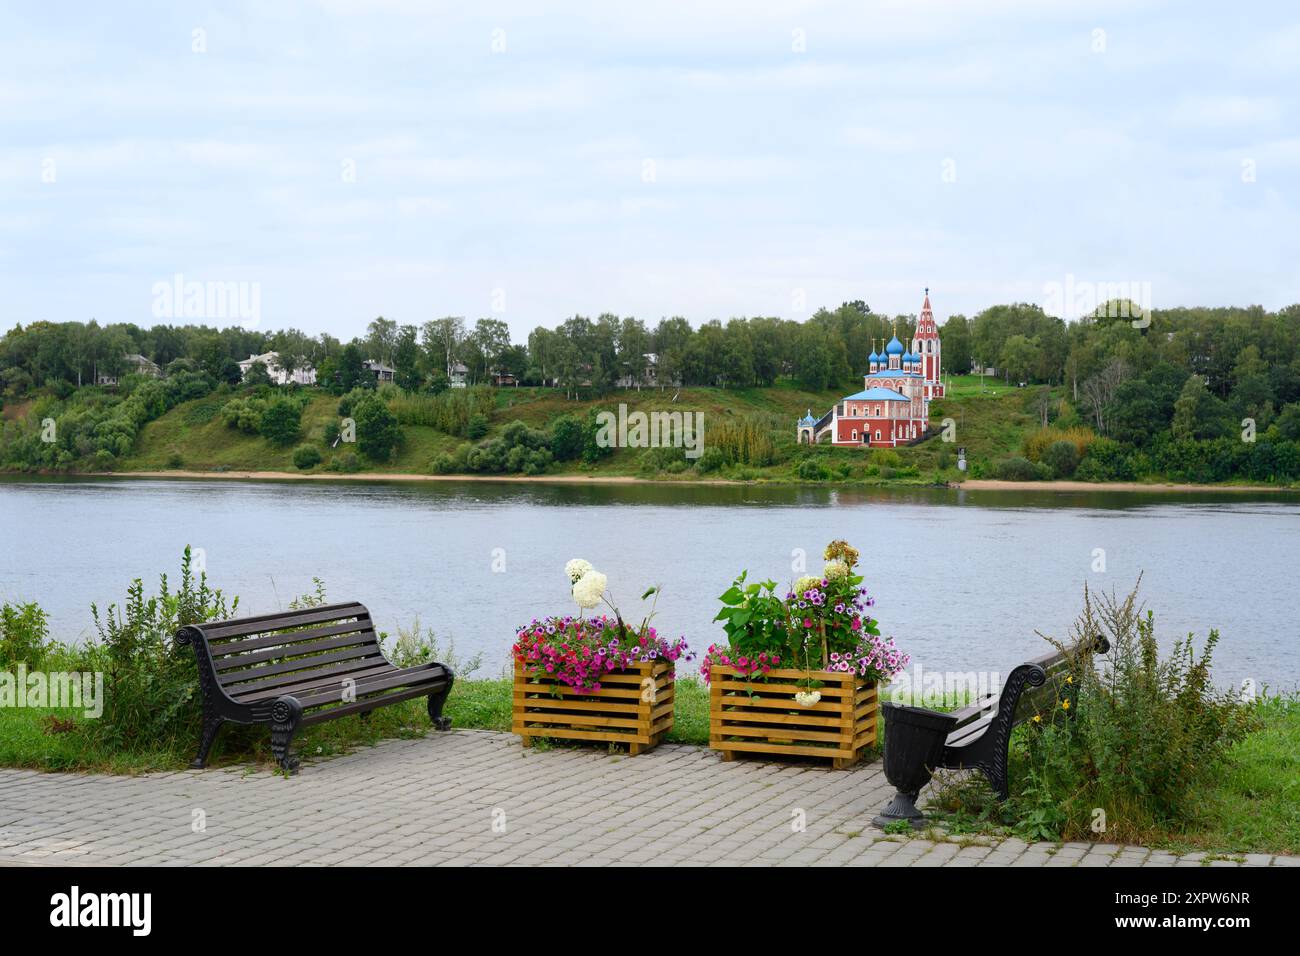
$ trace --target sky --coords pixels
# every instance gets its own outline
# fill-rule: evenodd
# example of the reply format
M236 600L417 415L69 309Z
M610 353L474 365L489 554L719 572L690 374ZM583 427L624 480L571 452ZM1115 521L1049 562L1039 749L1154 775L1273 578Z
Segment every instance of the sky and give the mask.
M939 322L1004 301L1038 302L1070 317L1094 290L1130 288L1154 307L1260 304L1272 310L1300 301L1300 7L1290 3L1058 2L1003 0L816 3L749 0L634 3L434 3L400 0L255 3L60 4L6 0L0 17L0 327L37 320L198 321L353 337L376 315L414 325L445 314L506 319L516 339L575 314L706 320L766 314L801 320L817 308L860 298L881 314L915 313L928 286ZM234 300L201 295L188 313L161 290L180 284L204 293L238 287Z

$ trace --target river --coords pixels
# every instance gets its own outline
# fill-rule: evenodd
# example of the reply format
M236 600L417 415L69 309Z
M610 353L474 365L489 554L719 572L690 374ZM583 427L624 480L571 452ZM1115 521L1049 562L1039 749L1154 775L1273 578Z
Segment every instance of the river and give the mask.
M1083 586L1124 592L1143 573L1143 594L1163 639L1222 631L1214 678L1224 686L1248 679L1275 689L1295 689L1300 681L1300 621L1294 609L1300 554L1300 495L840 489L802 486L680 485L577 485L465 482L301 482L128 479L37 479L0 479L0 600L37 600L50 614L53 636L68 642L93 637L89 605L122 602L129 579L141 575L152 588L163 570L175 577L184 545L202 549L210 582L239 597L241 615L277 610L322 578L332 599L367 603L380 628L392 632L418 618L442 637L453 637L458 654L484 653L483 676L502 672L515 626L537 615L571 610L562 564L582 556L608 575L612 594L627 618L641 616L640 594L653 583L663 586L656 622L665 633L682 634L700 651L719 636L716 599L740 570L788 583L801 548L816 571L826 541L841 536L862 549L864 571L882 628L929 671L1004 671L1048 647L1034 631L1063 636L1080 607Z

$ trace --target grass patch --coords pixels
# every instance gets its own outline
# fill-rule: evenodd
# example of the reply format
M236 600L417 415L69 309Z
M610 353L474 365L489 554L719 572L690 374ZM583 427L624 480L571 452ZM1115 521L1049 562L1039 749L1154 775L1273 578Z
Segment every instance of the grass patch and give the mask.
M1204 833L1181 836L1192 846L1218 848L1241 852L1300 853L1300 698L1266 698L1257 705L1260 728L1233 746L1214 789L1206 794L1201 815L1207 825Z
M91 740L77 729L85 719L80 712L53 708L0 708L0 766L56 771L82 771L125 774L184 769L192 758L198 741L190 739L167 739L127 751L116 751ZM305 759L333 756L388 739L415 739L432 733L423 697L375 710L366 720L356 715L306 728L295 737L294 748ZM503 679L457 680L443 712L452 719L454 728L510 731L513 680ZM227 723L213 750L208 766L216 767L244 764L268 768L274 766L267 726L245 727ZM667 740L676 743L706 745L708 740L708 693L702 682L694 678L678 680L675 725Z
M1254 706L1257 728L1231 747L1198 801L1193 826L1178 830L1153 828L1127 833L1123 842L1164 848L1177 852L1216 850L1225 853L1300 854L1300 697L1262 697ZM1014 821L1007 808L996 805L982 777L975 775L936 775L936 794L930 808L949 833L1010 834ZM1115 841L1104 834L1097 838L1105 843Z

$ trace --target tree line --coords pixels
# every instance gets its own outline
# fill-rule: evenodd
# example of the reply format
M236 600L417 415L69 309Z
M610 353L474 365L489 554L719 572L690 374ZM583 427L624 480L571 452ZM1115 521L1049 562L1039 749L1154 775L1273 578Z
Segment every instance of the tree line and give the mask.
M878 315L863 301L818 310L803 322L767 316L707 321L697 327L679 316L654 323L607 313L594 317L572 316L553 328L536 327L522 344L513 341L504 320L445 317L414 325L377 317L351 342L292 329L265 332L236 327L35 322L10 329L0 340L0 395L14 399L44 389L60 395L95 381L96 374L127 372L126 354L139 353L164 368L203 373L217 383L239 383L239 360L273 350L287 369L309 365L316 369L318 383L344 393L373 375L362 364L374 360L393 368L396 384L409 391L441 391L454 374L473 384L506 375L524 385L556 385L571 393L601 393L621 385L768 387L785 380L813 391L849 385L867 370L867 356L895 334L908 343L916 317ZM944 372L953 375L986 368L1007 382L1064 386L1071 401L1088 412L1099 434L1131 426L1112 417L1113 409L1160 396L1172 422L1172 404L1164 400L1172 382L1181 390L1190 376L1213 398L1250 411L1263 428L1286 405L1300 400L1300 304L1271 313L1259 307L1152 309L1141 321L1130 318L1125 303L1105 303L1093 315L1068 323L1029 303L993 305L974 316L952 315L940 326ZM1218 407L1189 393L1213 417Z

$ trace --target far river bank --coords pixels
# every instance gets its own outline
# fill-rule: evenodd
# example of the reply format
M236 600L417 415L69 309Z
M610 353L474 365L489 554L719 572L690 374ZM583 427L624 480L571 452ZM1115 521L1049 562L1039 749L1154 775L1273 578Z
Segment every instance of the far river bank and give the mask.
M827 487L847 486L868 488L881 487L909 488L942 487L971 490L1019 491L1182 493L1197 492L1300 493L1300 487L1273 485L1116 482L1107 483L1060 480L1021 482L991 479L969 479L962 482L937 485L914 482L803 482L796 479L762 479L754 482L723 479L678 478L668 479L618 475L559 474L535 476L511 475L478 475L371 472L359 473L303 473L272 471L197 471L179 469L161 470L84 473L67 477L167 479L242 480L268 481L465 482L541 484L616 485L727 485L782 484Z

